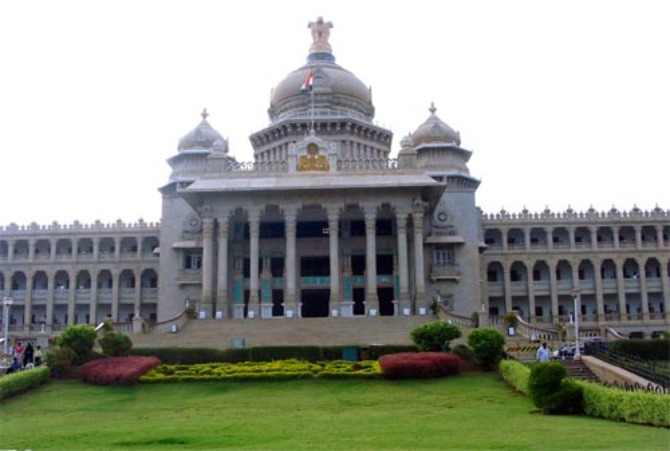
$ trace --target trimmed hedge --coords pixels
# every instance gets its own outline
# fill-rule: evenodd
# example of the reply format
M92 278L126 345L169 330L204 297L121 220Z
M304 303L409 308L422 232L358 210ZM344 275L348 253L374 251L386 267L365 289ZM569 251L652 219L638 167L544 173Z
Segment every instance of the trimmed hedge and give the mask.
M151 356L135 356L131 357L108 357L88 362L80 367L79 371L83 381L93 384L98 385L123 384L128 385L137 383L140 377L148 371L161 363L157 357Z
M0 380L0 401L24 392L39 385L44 384L50 381L50 369L44 365L36 368L20 371L4 376Z
M666 395L649 393L644 391L626 391L614 388L610 388L584 381L577 382L582 387L584 412L589 416L605 418L611 420L665 427L670 427L670 396Z
M530 368L527 366L515 360L502 360L499 365L500 374L504 380L518 391L526 395L529 395L528 382L530 374Z
M234 363L254 361L259 362L290 359L296 359L314 362L342 360L344 349L353 348L358 348L362 360L376 360L384 355L402 352L417 352L417 347L413 345L372 345L368 347L362 347L355 345L349 346L331 346L327 347L307 346L270 346L221 350L206 348L133 348L128 351L128 355L135 356L156 356L165 364L199 364L220 362L225 363Z
M647 340L635 339L629 340L617 340L609 343L608 349L613 352L634 355L646 360L653 360L657 361L662 360L666 361L670 360L670 340L660 339Z
M407 379L440 377L458 374L460 370L461 359L458 355L436 352L421 352L417 353L406 353L390 354L383 356L378 360L381 367L383 376L388 379Z
M234 364L228 363L217 363L190 365L159 365L139 378L141 383L183 382L198 381L215 381L288 380L306 378L355 379L377 379L381 377L381 371L378 363L374 361L352 362L338 360L340 361L314 363L295 359L267 362L246 362Z

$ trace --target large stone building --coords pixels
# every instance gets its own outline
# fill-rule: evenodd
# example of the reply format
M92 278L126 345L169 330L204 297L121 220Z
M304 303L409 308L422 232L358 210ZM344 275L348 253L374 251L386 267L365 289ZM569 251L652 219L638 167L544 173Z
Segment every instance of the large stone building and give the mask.
M330 24L320 18L310 24L313 40L306 63L286 76L273 90L269 111L270 125L250 136L255 161L240 163L230 153L227 141L211 126L204 111L201 122L180 140L176 154L167 159L173 172L161 191L163 202L161 223L25 226L10 225L0 229L0 291L11 300L10 329L16 334L59 330L64 324L97 323L107 317L123 323L139 317L153 321L166 321L193 305L201 318L266 319L340 316L425 315L436 301L446 305L453 313L469 318L475 311L490 322L512 310L542 328L568 319L577 304L584 326L647 334L668 328L665 301L670 298L670 211L538 212L484 214L476 207L475 194L480 182L470 174L467 164L472 152L462 147L460 135L438 117L432 104L428 118L411 134L401 139L397 156L391 157L392 132L376 124L370 90L355 75L337 64L329 43Z

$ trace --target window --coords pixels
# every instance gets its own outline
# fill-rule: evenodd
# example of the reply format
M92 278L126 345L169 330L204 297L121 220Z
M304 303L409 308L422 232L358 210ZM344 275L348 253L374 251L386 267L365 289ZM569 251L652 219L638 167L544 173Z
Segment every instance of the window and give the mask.
M202 254L185 254L184 259L184 269L189 269L194 270L201 269L202 263Z
M442 266L453 265L453 253L451 250L441 249L436 249L434 252L434 260L436 265Z

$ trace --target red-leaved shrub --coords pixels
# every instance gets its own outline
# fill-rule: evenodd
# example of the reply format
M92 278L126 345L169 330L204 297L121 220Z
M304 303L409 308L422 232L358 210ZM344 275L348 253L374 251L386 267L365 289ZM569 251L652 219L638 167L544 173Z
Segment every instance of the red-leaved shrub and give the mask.
M458 374L460 369L461 359L458 355L438 352L424 352L420 353L406 353L388 354L381 357L379 361L382 371L384 377L388 379L429 378Z
M151 369L161 364L160 360L156 357L150 356L131 356L129 357L110 357L90 361L80 367L79 371L83 381L93 384L99 385L120 384L134 384L138 382L139 377Z

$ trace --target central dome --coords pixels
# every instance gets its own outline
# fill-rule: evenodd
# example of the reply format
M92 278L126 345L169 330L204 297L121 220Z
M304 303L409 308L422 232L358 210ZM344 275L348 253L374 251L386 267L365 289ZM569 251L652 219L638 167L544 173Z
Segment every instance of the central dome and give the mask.
M309 26L312 30L313 42L305 65L288 74L272 91L271 104L268 112L272 123L303 116L309 117L313 106L315 116L351 116L371 123L374 115L370 89L354 74L335 63L335 59L328 41L329 33L332 24L319 17L316 22L310 22ZM301 91L311 72L312 76L312 92L307 95Z

